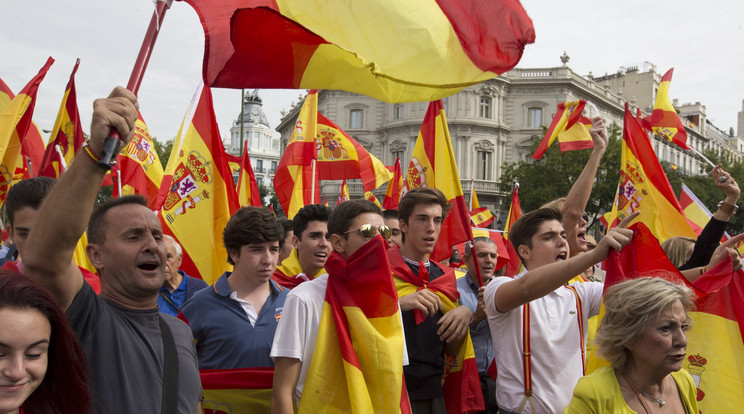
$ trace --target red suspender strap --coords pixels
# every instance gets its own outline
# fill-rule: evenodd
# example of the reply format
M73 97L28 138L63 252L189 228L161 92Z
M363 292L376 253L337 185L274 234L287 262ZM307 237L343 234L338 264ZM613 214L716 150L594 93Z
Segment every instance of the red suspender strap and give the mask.
M583 375L586 375L586 363L585 350L584 335L585 335L583 323L583 314L582 303L577 291L574 286L567 286L568 289L572 291L576 299L576 304L577 318L580 337L579 335L582 361L582 369Z
M530 337L530 312L529 303L523 304L523 315L522 334L523 352L522 356L523 362L524 388L525 396L529 398L532 394L531 371L531 360Z

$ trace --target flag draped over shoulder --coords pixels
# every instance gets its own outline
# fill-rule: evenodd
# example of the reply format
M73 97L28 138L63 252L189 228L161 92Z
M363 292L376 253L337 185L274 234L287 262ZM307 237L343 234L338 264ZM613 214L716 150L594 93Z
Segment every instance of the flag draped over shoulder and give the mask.
M244 149L237 188L238 195L238 199L240 206L251 206L262 207L263 205L259 192L257 183L254 172L251 165L247 145Z
M609 227L613 227L626 216L639 209L641 213L633 222L643 222L661 243L670 237L677 236L696 237L683 215L682 209L643 129L629 111L626 103L624 122L620 179L612 210L602 218Z
M80 63L79 58L76 62L65 90L58 114L53 128L49 142L46 147L41 164L37 166L39 176L45 176L55 178L60 177L63 171L63 165L70 165L74 156L82 146L85 140L79 115L76 96L75 75Z
M222 232L230 217L238 208L237 196L227 162L213 109L211 93L209 88L199 85L176 138L158 196L159 216L165 233L172 234L184 249L184 259L182 269L190 275L200 277L210 284L228 269L226 251L221 240Z
M471 337L468 330L462 343L457 351L456 355L445 355L445 364L442 382L442 389L448 414L465 413L484 410L484 402ZM434 263L446 273L432 281L428 281L428 277L422 277L421 272L426 272L422 264L418 275L414 274L403 258L397 246L388 249L388 257L395 284L399 297L407 296L423 289L427 289L436 294L442 304L441 312L446 313L457 307L459 296L454 269ZM416 324L420 324L427 316L417 308L414 312Z
M521 265L521 261L516 251L516 249L509 240L509 232L512 225L522 216L522 212L518 195L519 184L515 184L513 188L512 198L506 223L504 227L503 239L504 239L509 258L505 271L505 276L514 276L520 273Z
M389 182L386 191L385 197L383 204L384 209L395 209L397 210L404 184L399 157L397 157L393 168L393 177Z
M403 381L403 357L404 339L396 289L390 276L390 269L387 260L379 260L387 254L384 240L379 235L354 252L346 261L336 252L331 253L325 265L328 275L328 279L323 310L319 325L317 342L299 405L299 412L314 413L410 413L410 407Z
M426 187L440 189L448 201L452 205L448 214L443 222L440 234L431 257L436 260L442 260L451 257L451 247L463 241L472 239L470 219L463 193L442 102L438 100L430 103L414 148L405 181L405 191L418 187Z
M360 144L334 123L318 112L317 117L318 124L316 140L317 148L317 169L318 179L325 180L361 178L364 191L371 191L388 182L393 176L381 161L371 154Z
M517 0L488 1L464 0L415 1L375 0L350 2L345 0L235 0L216 3L208 0L186 0L199 14L205 33L204 79L210 86L233 88L260 87L298 89L320 88L351 91L389 102L429 101L441 98L510 70L520 61L525 44L534 43L535 36L531 21Z
M577 100L579 101L559 102L557 105L557 111L553 118L551 123L547 130L545 135L532 157L535 159L541 159L544 154L559 135L571 129L578 122L586 102L585 100ZM571 138L574 138L572 133Z
M732 263L729 258L715 266L691 283L686 280L669 261L651 231L641 222L632 226L634 233L631 243L619 252L611 251L607 261L605 288L625 280L644 276L659 277L690 287L696 294L696 310L688 314L693 322L692 329L687 334L687 356L683 366L692 376L697 388L697 400L701 413L720 413L738 412L744 404L744 271L732 272Z
M158 202L159 192L164 176L164 171L147 126L140 112L135 123L134 136L128 144L122 148L117 158L117 167L122 186L122 195L133 194L140 194L148 198L148 208L155 210L159 208ZM119 191L114 187L114 196Z
M687 134L683 124L669 98L669 90L674 69L670 69L662 76L657 93L653 111L651 115L643 118L643 126L660 136L676 144L685 149L691 149L687 144Z
M277 167L274 179L275 192L288 219L292 219L299 209L307 204L320 204L320 193L318 175L313 173L313 165L317 159L316 138L318 129L317 120L317 90L311 90L304 101L287 146Z
M270 414L274 369L266 367L260 368L251 368L200 370L200 376L202 387L202 406L206 414L241 413Z
M0 204L4 203L7 192L13 184L24 177L24 161L21 156L24 139L32 123L32 117L38 88L55 59L50 57L35 77L31 79L21 92L10 101L0 113Z

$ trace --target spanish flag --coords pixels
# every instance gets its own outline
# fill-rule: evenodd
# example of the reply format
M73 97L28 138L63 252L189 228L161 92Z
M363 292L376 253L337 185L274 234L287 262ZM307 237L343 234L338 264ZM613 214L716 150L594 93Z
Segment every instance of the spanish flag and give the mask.
M465 338L457 351L456 355L445 355L445 365L442 380L442 389L448 414L465 413L484 410L484 404L478 371L470 333L467 331ZM393 246L387 252L394 281L399 297L407 296L423 289L427 289L436 294L442 303L442 312L447 313L458 306L459 294L457 290L455 271L451 268L434 263L446 272L441 276L430 282L427 277L414 274L403 258L397 246ZM424 313L417 309L414 310L416 323L421 323L426 317Z
M262 207L263 205L259 192L257 183L254 172L251 165L247 146L245 146L244 150L238 183L237 185L238 199L240 206L251 206Z
M13 98L0 113L0 205L4 203L8 191L13 184L24 177L24 161L21 156L23 143L31 124L38 88L55 59L49 57L47 61L36 76L32 78L19 94Z
M401 167L399 158L397 157L394 165L393 178L389 182L386 191L385 197L383 204L384 209L395 209L397 210L401 195L404 186L403 177L401 173Z
M337 204L339 204L345 201L349 201L350 199L348 187L345 179L344 179L341 186L340 190L340 194L337 200Z
M140 194L148 198L148 208L156 210L160 207L157 203L160 188L164 174L163 168L148 129L140 112L135 123L134 136L127 145L122 148L117 158L119 175L122 185L122 195L133 194ZM114 196L118 191L116 186L114 186Z
M238 369L228 369L200 370L200 375L202 387L202 408L205 414L249 413L254 414L270 414L274 368L240 368Z
M38 175L56 178L60 177L66 165L70 165L74 156L82 146L85 140L80 119L76 97L75 75L81 60L77 59L65 91L49 142L46 147L41 164L37 167ZM59 160L64 157L64 161Z
M299 413L410 413L410 406L404 384L402 367L404 340L397 293L390 275L390 268L385 258L386 244L379 235L355 252L345 261L336 251L330 255L325 265L328 272L328 281L316 345L299 405Z
M493 222L495 218L491 212L486 208L481 208L475 191L474 181L475 180L471 179L471 195L470 200L469 211L470 217L474 227L486 228Z
M405 191L419 187L437 188L442 191L447 200L453 204L447 216L443 222L440 234L431 257L436 260L441 260L451 257L451 247L461 242L472 239L470 217L464 197L447 125L442 100L430 102L415 145L405 181Z
M23 179L30 178L38 175L39 165L41 165L44 154L44 139L42 138L41 131L35 122L31 121L31 125L28 128L24 139L22 140L21 153L23 157ZM15 96L7 85L0 78L0 114Z
M509 239L509 232L512 225L522 216L522 212L518 195L519 184L518 183L513 186L512 198L506 224L505 223L503 236L509 258L505 271L505 276L514 276L520 273L522 267L521 260L516 252L516 248L512 244Z
M531 21L518 1L487 2L474 0L404 1L394 0L355 1L341 0L238 0L227 2L215 2L211 0L185 0L197 11L205 33L204 79L212 87L241 88L331 89L351 91L389 102L419 102L439 99L508 71L518 63L526 44L533 43L535 36Z
M571 129L579 120L586 102L585 100L577 100L579 101L559 102L557 106L557 111L550 125L547 130L545 135L532 157L540 160L548 148L555 140L561 134ZM582 132L578 128L574 133L567 137L570 143L577 131Z
M292 219L299 209L309 204L321 204L320 193L316 162L318 151L316 147L316 138L318 130L317 119L317 90L310 90L304 102L287 146L281 158L274 177L274 186L276 194L288 219Z
M239 156L232 155L228 153L225 153L225 158L227 159L228 165L233 175L239 174L242 167L243 157Z
M375 195L370 191L365 191L364 194L364 198L369 201L372 202L380 208L382 209L382 205L379 202Z
M567 151L593 148L594 146L590 133L592 122L590 118L582 116L580 116L576 122L565 131L558 134L559 148L561 152Z
M626 102L624 122L620 178L613 209L604 216L603 220L609 227L613 227L626 216L637 210L641 212L634 222L643 222L657 238L660 243L673 236L696 237L687 221L681 207L644 131L636 118L631 115Z
M674 69L670 69L662 76L657 93L653 111L651 115L643 118L643 126L658 135L676 144L685 149L691 149L687 144L687 134L683 124L678 115L669 97L669 90Z
M237 196L227 162L213 109L211 91L201 84L197 89L174 143L160 190L158 214L165 232L174 236L184 249L183 269L190 275L200 277L210 284L228 268L226 251L222 242L222 232L230 217L238 208Z
M690 287L696 294L696 310L688 314L694 323L687 335L687 355L683 366L692 376L697 388L697 400L701 413L738 413L744 405L744 271L732 272L732 263L729 258L710 269L692 283L688 282L669 261L651 231L641 222L630 227L635 231L631 243L619 252L611 251L607 261L605 288L627 279L646 276L659 277Z

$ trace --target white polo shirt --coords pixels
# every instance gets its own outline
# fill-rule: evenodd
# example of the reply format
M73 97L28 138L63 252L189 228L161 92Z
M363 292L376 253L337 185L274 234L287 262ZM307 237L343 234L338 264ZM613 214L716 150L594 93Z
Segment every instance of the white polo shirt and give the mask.
M530 303L530 322L532 382L534 413L560 413L570 402L575 385L583 375L575 296L568 288L562 287ZM498 312L495 307L494 296L499 286L514 279L507 277L496 277L486 286L484 299L498 370L496 385L497 400L501 408L516 413L524 397L523 348L522 339L523 305L509 312ZM600 282L573 283L582 301L583 313L584 341L586 341L587 318L599 314L603 287ZM522 412L528 413L532 412L529 401ZM515 279L524 275L526 271L516 275Z

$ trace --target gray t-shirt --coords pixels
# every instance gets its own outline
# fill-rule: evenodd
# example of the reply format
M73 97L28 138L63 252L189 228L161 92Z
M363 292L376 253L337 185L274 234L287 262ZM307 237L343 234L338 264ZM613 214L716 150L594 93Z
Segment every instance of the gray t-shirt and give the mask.
M158 413L161 409L163 350L160 330L158 309L136 310L121 307L97 296L85 282L67 311L67 316L85 350L91 369L91 389L94 412L103 414L126 413ZM201 392L201 386L194 343L189 327L181 321L169 315L162 315L174 335L179 360L179 382L178 413L196 413Z

